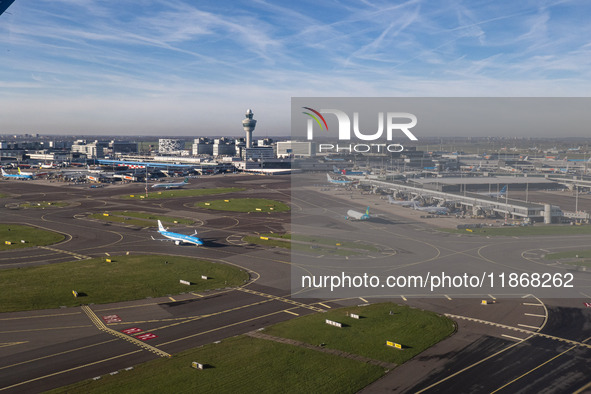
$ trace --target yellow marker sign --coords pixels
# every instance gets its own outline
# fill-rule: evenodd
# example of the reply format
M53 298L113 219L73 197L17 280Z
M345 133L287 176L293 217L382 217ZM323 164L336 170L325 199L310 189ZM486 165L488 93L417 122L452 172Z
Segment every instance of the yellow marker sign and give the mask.
M263 240L267 240L270 238L262 236L259 238Z
M108 263L111 263L113 261L110 259L106 259L107 264Z
M78 297L78 293L74 290L72 290L72 295L73 293L74 297Z
M11 245L13 243L10 241L5 241L6 246L7 245Z
M386 345L392 347L399 349L402 349L402 345L391 341L386 341Z
M103 213L103 216L109 216L109 214L107 213Z
M256 211L261 211L261 208L256 208Z
M336 246L341 246L341 243L336 243Z
M487 303L487 300L482 300L481 304L483 305L487 305L488 301Z
M210 204L211 203L207 203L207 202L203 205L209 206Z
M131 198L136 197L134 195L130 195Z
M467 232L473 232L473 230L471 229L466 229Z
M230 200L223 200L226 202L230 202Z

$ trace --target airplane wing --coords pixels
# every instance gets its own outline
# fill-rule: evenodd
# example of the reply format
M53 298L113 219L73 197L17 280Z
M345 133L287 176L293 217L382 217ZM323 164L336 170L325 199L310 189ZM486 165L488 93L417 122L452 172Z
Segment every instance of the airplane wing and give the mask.
M158 241L162 241L175 242L175 240L167 238L161 239L153 238L155 237L151 236L152 240Z
M0 0L0 15L4 13L9 6L15 1L13 0Z

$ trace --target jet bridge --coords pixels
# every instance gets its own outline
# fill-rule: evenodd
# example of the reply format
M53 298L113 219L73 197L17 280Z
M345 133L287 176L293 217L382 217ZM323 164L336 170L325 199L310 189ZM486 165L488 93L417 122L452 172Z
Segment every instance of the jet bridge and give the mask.
M389 192L406 194L410 196L417 196L439 200L452 201L475 213L480 210L501 215L507 215L512 218L527 219L533 222L541 222L545 220L546 205L542 204L528 203L520 200L516 200L505 197L491 197L469 192L465 192L460 194L454 193L437 191L414 186L410 186L402 183L373 180L362 180L359 185L384 190ZM558 206L550 206L550 216L552 222L559 222L563 216L562 212Z

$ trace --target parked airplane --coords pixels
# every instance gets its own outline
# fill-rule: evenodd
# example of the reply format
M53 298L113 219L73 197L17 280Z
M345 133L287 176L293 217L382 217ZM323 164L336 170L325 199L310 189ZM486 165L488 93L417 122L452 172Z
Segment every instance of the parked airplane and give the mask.
M342 185L348 185L354 182L352 181L344 180L340 180L331 178L329 174L327 174L327 178L328 182L335 184Z
M446 207L440 206L429 206L421 207L415 202L413 206L413 209L430 213L439 214L448 214L450 211L450 209Z
M391 205L392 204L404 206L410 206L414 205L415 201L413 200L395 200L390 194L388 200Z
M24 172L20 170L20 167L16 168L18 169L18 174L21 175L28 176L32 177L36 175L35 174L31 172Z
M175 188L181 188L189 183L189 177L185 178L183 182L173 183L166 183L156 184L152 185L152 188L164 188L168 189Z
M33 175L31 173L30 175L28 174L21 173L20 168L18 174L10 174L5 172L3 168L1 171L3 177L9 178L22 179L33 179Z
M358 212L353 210L349 210L347 213L346 219L349 220L367 220L371 218L369 212L369 205L366 209L365 213Z
M194 235L197 235L197 230L193 235L188 235L167 231L162 224L160 220L158 220L158 228L159 228L158 232L167 239L162 239L159 241L173 241L176 245L180 245L184 243L191 244L195 244L193 245L199 246L203 245L203 241L199 238ZM154 240L158 240L153 237L152 238Z
M507 185L505 185L499 192L493 193L477 193L483 195L490 197L504 197L507 191Z

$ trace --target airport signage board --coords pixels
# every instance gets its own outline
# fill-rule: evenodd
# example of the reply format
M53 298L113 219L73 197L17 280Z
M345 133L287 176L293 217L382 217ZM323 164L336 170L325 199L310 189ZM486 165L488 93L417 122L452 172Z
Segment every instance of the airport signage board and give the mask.
M342 323L337 322L327 319L325 320L326 324L341 328L342 328Z
M402 345L391 341L386 341L386 345L390 347L393 347L397 349L402 349Z

